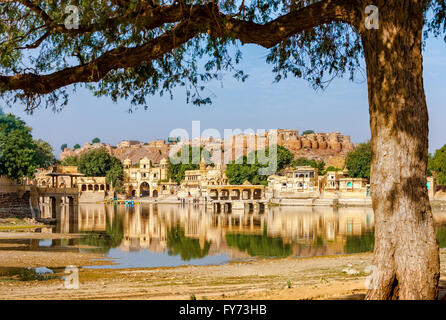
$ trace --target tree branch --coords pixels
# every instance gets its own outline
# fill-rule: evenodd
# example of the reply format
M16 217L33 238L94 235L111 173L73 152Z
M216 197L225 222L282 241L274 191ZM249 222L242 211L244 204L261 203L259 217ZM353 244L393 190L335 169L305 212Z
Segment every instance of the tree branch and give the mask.
M362 17L357 11L359 1L351 0L324 0L289 13L263 25L248 21L241 20L222 14L215 5L191 5L187 11L188 17L184 17L186 10L169 8L169 14L160 17L152 15L150 27L172 21L176 19L180 21L173 29L158 37L149 41L143 45L130 48L116 48L85 64L65 69L45 75L32 73L9 76L0 76L0 91L22 90L27 93L44 94L50 93L60 88L77 83L97 82L103 78L111 71L123 68L130 68L161 57L175 48L180 46L201 33L206 32L216 37L231 37L245 43L257 44L269 49L297 33L324 24L334 22L343 22L356 26Z

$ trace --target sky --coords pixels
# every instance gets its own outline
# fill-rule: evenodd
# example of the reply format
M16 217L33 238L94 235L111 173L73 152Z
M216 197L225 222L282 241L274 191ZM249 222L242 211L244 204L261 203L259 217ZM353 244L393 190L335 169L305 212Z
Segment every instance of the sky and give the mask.
M176 90L172 101L168 95L149 97L149 110L138 109L128 114L130 102L123 99L114 104L108 97L95 98L89 90L79 90L71 94L69 103L61 112L55 113L49 109L37 109L32 116L25 113L23 105L17 104L11 108L3 107L5 112L10 112L22 118L33 130L34 139L40 138L51 143L56 155L60 154L60 146L65 143L70 147L77 143L81 145L97 136L104 142L114 145L123 140L133 140L148 141L167 138L173 129L182 128L191 133L193 121L200 121L201 130L215 128L223 135L223 129L297 129L301 132L308 129L318 132L340 132L351 137L352 142L359 143L370 139L367 91L367 84L364 78L352 83L348 78L334 80L325 91L315 91L305 80L291 78L275 83L271 65L264 62L268 51L256 45L242 46L243 60L239 67L250 75L244 83L234 80L230 74L226 75L222 82L213 82L208 87L214 95L212 105L196 106L186 103L184 87ZM442 39L429 39L424 54L424 81L430 120L429 149L431 153L446 144L446 132L444 128L446 117L446 45Z

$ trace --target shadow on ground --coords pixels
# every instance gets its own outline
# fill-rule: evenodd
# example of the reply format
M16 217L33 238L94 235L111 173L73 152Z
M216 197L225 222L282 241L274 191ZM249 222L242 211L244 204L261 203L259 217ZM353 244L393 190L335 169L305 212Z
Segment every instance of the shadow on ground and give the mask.
M439 283L439 291L438 300L446 300L446 280L440 280ZM351 294L353 295L349 295L334 299L335 300L364 300L365 296L365 294Z

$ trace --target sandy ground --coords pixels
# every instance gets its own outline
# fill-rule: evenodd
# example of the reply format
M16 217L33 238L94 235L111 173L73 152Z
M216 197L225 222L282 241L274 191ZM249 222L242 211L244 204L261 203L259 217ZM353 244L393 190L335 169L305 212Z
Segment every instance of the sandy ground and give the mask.
M104 260L102 255L73 252L62 252L20 250L20 246L8 251L6 243L5 248L0 251L0 272L6 268L41 267L56 268L58 279L21 281L16 275L0 273L0 299L189 299L193 297L199 300L204 299L316 299L361 298L366 291L366 279L369 274L367 268L371 263L373 254L369 253L349 255L306 258L259 259L222 265L202 266L187 266L166 268L116 269L105 269L101 266L114 264L113 259ZM40 239L69 238L79 236L71 234L49 234L24 231L25 232L0 232L0 239ZM80 289L66 289L62 278L64 270L67 265L84 266L98 266L94 268L79 268ZM446 249L441 249L441 256L441 298L446 297Z
M324 299L351 298L359 298L365 293L366 267L371 264L372 253L351 255L307 258L263 259L212 266L187 266L172 268L128 269L111 269L83 268L79 270L80 289L65 289L63 280L57 279L42 281L19 281L10 277L0 277L0 298L5 299L190 299L192 295L197 299ZM442 280L446 280L446 250L441 250ZM59 262L48 260L47 266L53 264L59 266ZM442 281L442 286L446 290L446 281ZM72 259L82 259L73 254ZM27 260L21 260L24 266ZM442 290L441 297L446 294ZM0 260L5 262L3 255ZM44 259L43 255L38 259Z
M73 234L55 233L50 233L28 232L16 232L12 231L10 232L0 232L0 239L55 239L67 239L78 238L82 236L81 234L77 234L71 233Z

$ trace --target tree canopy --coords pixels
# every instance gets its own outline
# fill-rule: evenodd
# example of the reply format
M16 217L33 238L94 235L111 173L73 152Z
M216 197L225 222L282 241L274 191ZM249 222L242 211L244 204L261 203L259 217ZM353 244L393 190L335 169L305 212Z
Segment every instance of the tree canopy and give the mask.
M357 32L363 32L363 4L359 1L331 0L318 1L288 0L236 1L136 1L78 1L74 7L69 0L51 1L32 1L10 0L1 2L0 55L0 90L7 102L23 101L29 111L42 104L56 108L67 104L70 85L87 87L97 96L109 96L115 101L120 98L129 99L132 105L147 105L146 96L157 94L171 93L174 86L185 86L188 100L197 104L210 103L210 96L203 96L204 82L214 79L220 79L223 73L230 71L236 79L246 80L246 75L236 67L241 58L240 44L252 43L271 49L266 61L273 64L277 81L291 75L309 80L316 87L323 87L333 78L347 74L352 79L362 57L362 46ZM427 31L437 36L445 29L445 10L444 0L424 1L425 12L431 13L426 23ZM205 59L204 67L200 68L199 59Z
M188 160L182 161L179 163L173 163L169 156L167 165L168 173L168 177L180 184L183 179L184 179L186 170L198 170L200 166L194 158L194 154L196 153L199 155L198 159L203 159L206 165L213 165L211 158L210 152L206 149L202 147L193 147L189 145L188 146L184 145L177 153L176 156L180 157L188 152Z
M68 146L67 144L62 144L60 148L62 152L66 149L65 148L69 147Z
M124 173L121 161L117 158L109 154L105 148L97 148L84 153L78 157L74 156L68 156L62 161L62 165L73 165L78 166L79 172L84 174L87 176L99 176L106 177L107 184L112 185L119 188L122 187L122 181Z
M75 156L67 156L61 161L61 165L66 166L78 166L79 162L79 157Z
M52 147L46 142L40 139L34 141L31 133L32 129L26 125L24 121L17 117L11 114L0 115L0 175L6 175L15 180L19 180L25 176L30 178L34 177L36 169L41 168L47 168L56 162L56 160L52 152Z
M53 165L56 164L57 161L53 153L53 149L49 143L40 139L38 139L34 141L36 146L36 161L39 167L42 168L48 168Z
M349 176L356 178L356 177L369 179L370 177L371 153L371 149L370 142L366 142L368 143L363 143L356 146L354 150L348 153L346 157L345 166L348 170Z
M268 167L270 163L261 164L258 157L263 153L268 159L270 152L270 148L265 148L267 149L253 151L249 154L228 164L226 168L226 175L230 184L239 185L243 184L247 180L253 184L260 184L267 185L267 175L263 175L259 173L259 169ZM273 148L277 148L277 166L276 170L279 171L283 169L291 164L294 156L292 152L283 146L277 145L271 147ZM250 160L254 158L254 161Z
M302 132L302 135L312 134L315 132L312 130L306 130Z
M429 165L429 169L436 174L437 181L439 185L446 185L446 145L445 145L441 148L436 150L434 154L430 159Z
M325 162L322 160L308 159L304 157L299 157L301 158L296 159L291 162L291 165L295 168L298 166L310 166L314 168L317 168L320 175L324 174L324 172Z
M75 144L73 147L74 150L81 148L82 147L78 144Z
M92 139L92 143L94 144L95 143L100 143L101 142L100 138L96 137Z

